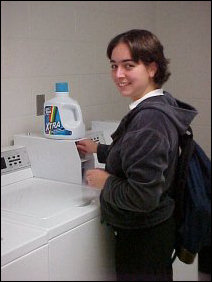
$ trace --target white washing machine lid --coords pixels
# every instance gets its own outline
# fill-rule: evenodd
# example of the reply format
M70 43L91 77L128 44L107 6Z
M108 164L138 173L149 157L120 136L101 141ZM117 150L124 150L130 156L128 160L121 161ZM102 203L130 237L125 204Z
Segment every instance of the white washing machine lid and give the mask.
M33 227L28 226L10 221L6 221L1 218L1 267L12 261L46 244L47 244L47 234L45 230L40 229Z
M99 215L99 197L100 191L96 189L83 185L64 183L50 180L37 178L31 178L2 187L1 196L1 212L4 217L21 222L38 226L48 230L48 237L51 238L58 235L87 221Z

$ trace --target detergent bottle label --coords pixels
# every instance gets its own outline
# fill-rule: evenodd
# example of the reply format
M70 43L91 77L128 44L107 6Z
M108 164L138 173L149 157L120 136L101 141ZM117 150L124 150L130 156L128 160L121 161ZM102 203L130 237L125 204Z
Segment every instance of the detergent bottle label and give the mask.
M60 117L59 111L57 106L46 106L45 109L45 134L52 135L72 135L72 131L66 130L63 126Z

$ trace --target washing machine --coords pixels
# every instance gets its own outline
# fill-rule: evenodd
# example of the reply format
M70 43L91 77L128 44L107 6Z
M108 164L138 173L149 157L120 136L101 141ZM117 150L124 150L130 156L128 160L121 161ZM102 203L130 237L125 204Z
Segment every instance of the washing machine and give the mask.
M114 257L114 239L112 231L109 227L101 224L100 220L99 197L100 191L86 185L84 181L84 174L87 169L93 167L94 160L91 154L85 157L79 155L74 141L66 140L54 140L45 138L41 135L33 135L21 134L13 137L15 145L1 150L1 257L1 277L3 281L110 281L115 280Z

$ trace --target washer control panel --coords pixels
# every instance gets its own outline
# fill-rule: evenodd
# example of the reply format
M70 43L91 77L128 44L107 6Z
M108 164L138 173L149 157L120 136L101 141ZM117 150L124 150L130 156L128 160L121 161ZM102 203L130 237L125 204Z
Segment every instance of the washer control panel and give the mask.
M98 144L98 143L105 144L105 141L104 136L102 131L99 131L89 130L85 133L87 133L87 138L89 138L94 141L94 142Z
M20 147L10 146L12 147L7 147L2 149L1 152L1 174L3 174L18 170L31 166L27 151L25 147Z

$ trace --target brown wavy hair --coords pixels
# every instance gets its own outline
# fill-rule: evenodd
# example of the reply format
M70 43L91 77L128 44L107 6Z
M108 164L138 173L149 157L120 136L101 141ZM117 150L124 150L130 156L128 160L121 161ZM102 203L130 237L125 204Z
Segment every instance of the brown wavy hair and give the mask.
M107 49L107 58L111 59L113 49L120 43L124 43L128 45L131 53L132 59L136 62L142 61L146 66L153 62L155 62L157 66L157 70L154 79L155 84L161 87L168 79L171 74L168 69L168 65L170 61L169 59L165 58L162 45L157 37L149 31L137 29L133 29L126 32L120 34L114 37L109 43Z

